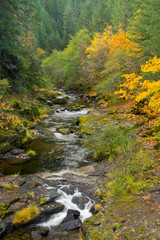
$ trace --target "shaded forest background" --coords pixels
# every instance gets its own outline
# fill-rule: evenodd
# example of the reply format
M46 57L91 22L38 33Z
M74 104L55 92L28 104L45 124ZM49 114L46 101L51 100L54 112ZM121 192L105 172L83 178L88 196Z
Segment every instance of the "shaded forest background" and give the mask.
M147 0L143 1L139 0L113 0L57 0L37 0L33 1L19 0L12 1L6 0L1 0L0 21L0 36L1 48L0 52L1 70L1 79L7 78L9 82L14 90L22 90L22 86L26 88L32 88L33 86L43 82L41 63L43 59L52 54L49 61L54 59L52 72L58 72L52 75L52 82L56 79L60 85L66 82L68 86L75 85L73 81L77 81L80 70L77 65L84 60L86 47L90 44L90 40L93 39L94 33L102 33L107 26L112 26L113 34L119 31L120 27L123 32L130 31L133 35L132 40L139 43L142 50L141 63L143 63L151 57L155 55L159 55L160 48L159 43L160 32L159 27L160 13L159 15L160 4L158 0ZM70 53L66 51L67 46L74 45L74 50ZM64 63L66 57L70 63L67 67ZM63 66L70 70L59 71ZM104 69L100 67L99 72ZM59 62L55 61L58 57ZM82 28L84 31L79 32ZM64 49L65 54L62 53Z

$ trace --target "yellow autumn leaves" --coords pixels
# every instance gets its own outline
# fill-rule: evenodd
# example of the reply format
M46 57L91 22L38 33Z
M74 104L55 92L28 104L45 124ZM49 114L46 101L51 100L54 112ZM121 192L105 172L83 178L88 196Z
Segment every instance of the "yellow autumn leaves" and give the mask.
M1 129L6 130L10 129L8 128L12 128L16 125L20 123L20 121L18 117L14 115L8 113L14 110L10 106L10 104L6 104L6 102L2 101L0 104L0 135L1 133ZM0 101L2 98L2 94L0 97Z
M130 74L126 74L122 76L127 80L124 83L120 85L120 90L115 92L115 94L120 94L120 98L131 99L135 99L136 103L144 100L147 98L148 103L148 107L151 111L155 113L160 112L160 80L154 81L148 80L144 80L142 76L138 76L134 73ZM160 69L160 58L156 58L158 57L156 56L153 58L146 62L146 64L141 66L141 69L142 73L151 72L151 73L155 73L159 71Z

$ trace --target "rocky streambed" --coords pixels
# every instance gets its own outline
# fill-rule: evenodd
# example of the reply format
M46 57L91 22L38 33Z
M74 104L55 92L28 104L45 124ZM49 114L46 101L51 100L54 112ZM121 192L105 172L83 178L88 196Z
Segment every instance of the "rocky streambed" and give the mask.
M73 172L69 172L65 171L56 173L45 172L39 174L39 176L35 175L22 176L16 175L1 177L0 194L1 203L0 208L0 216L1 220L0 225L0 236L4 239L38 239L43 239L44 235L46 239L81 239L83 234L80 229L83 221L89 217L96 213L94 208L95 202L98 201L96 192L97 190L96 183L97 179L97 175L103 177L104 173L94 165L87 167L83 167ZM19 223L15 223L15 214L16 212L33 205L37 207L39 213L34 216L34 213L26 223L22 216ZM24 218L25 220L28 214L26 211Z
M103 175L100 169L95 165L91 164L87 166L90 160L83 148L83 139L78 136L78 129L77 120L79 116L87 115L90 105L87 101L84 101L79 97L72 95L69 98L68 103L64 102L57 102L55 113L38 125L35 130L36 138L24 149L14 149L0 156L1 160L1 166L2 171L5 175L1 174L0 183L0 237L4 239L43 239L44 236L47 239L79 239L82 237L81 228L82 222L87 218L95 214L94 205L97 200L96 192L96 188L97 175ZM22 216L17 216L15 212L22 212ZM32 150L35 154L31 155L28 150Z

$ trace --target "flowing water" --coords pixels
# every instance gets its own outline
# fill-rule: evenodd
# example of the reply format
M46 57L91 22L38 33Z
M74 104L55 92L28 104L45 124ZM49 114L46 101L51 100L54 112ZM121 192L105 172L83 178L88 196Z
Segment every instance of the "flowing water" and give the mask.
M22 174L44 173L42 172L52 173L60 171L62 172L73 171L76 169L89 164L89 159L84 149L84 140L78 136L78 129L77 120L79 116L87 115L88 111L91 107L91 104L83 101L82 99L76 96L72 95L69 98L69 102L63 106L58 106L54 114L52 114L49 118L44 120L40 125L35 128L36 139L29 144L26 150L30 149L36 151L36 156L32 157L31 161L28 162L22 165L7 165L5 169L5 173L8 174L19 172ZM68 209L78 210L80 213L80 218L82 222L93 214L91 214L90 210L94 203L95 202L81 192L76 187L71 195L64 190L71 187L70 186L62 185L57 187L57 193L59 196L56 201L63 204L65 207L63 211L57 214L55 214L46 222L40 224L39 226L51 228L56 226L60 224L67 214ZM78 239L77 234L74 237L75 231L69 236L70 232L65 238L61 235L55 239ZM86 199L83 205L84 206L80 206L73 201L76 198ZM71 130L71 133L64 135L57 130L60 128L64 131ZM52 191L54 187L47 185L45 186L48 191ZM16 232L16 239L24 239L25 237L23 233L19 238ZM33 239L30 234L26 239ZM81 108L77 110L76 107L81 106ZM52 239L49 235L46 239ZM73 110L73 106L75 106L75 110ZM13 234L11 239L15 237Z
M42 121L40 125L36 127L35 133L37 138L31 142L28 146L26 150L33 150L36 152L36 156L32 157L31 161L27 162L24 164L14 164L8 161L4 161L0 162L0 169L3 169L3 173L8 175L17 173L24 174L32 174L44 171L58 171L66 169L73 169L84 166L84 165L89 163L89 159L83 147L84 139L80 138L77 133L78 129L77 122L78 117L86 115L90 107L90 103L84 102L84 100L77 96L71 95L69 99L68 103L62 106L58 106L56 112L48 118ZM72 133L64 135L57 131L57 128L62 128L64 131L68 129L72 129ZM76 109L76 106L84 106L79 110L71 110L74 108Z
M39 226L48 227L53 227L58 226L67 215L67 213L68 209L77 210L80 212L80 218L82 222L87 218L91 217L92 215L90 211L94 203L94 201L88 197L84 195L82 195L84 194L77 189L76 188L73 194L68 194L62 189L66 188L70 188L70 185L61 185L57 192L60 196L56 201L64 205L65 206L64 211L53 215L48 221L41 224L39 224ZM86 201L84 205L85 206L79 206L75 203L74 202L74 198L81 198L83 197ZM49 189L51 189L50 186Z

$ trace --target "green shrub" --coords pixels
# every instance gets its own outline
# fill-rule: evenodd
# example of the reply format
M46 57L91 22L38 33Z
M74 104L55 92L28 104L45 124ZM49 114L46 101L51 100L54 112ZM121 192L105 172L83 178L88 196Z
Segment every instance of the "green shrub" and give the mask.
M0 91L4 91L4 92L8 90L9 90L10 86L9 87L9 83L7 79L3 79L1 80L0 81Z
M40 114L39 112L39 108L35 103L31 103L29 102L26 104L28 105L19 110L19 114L23 116L25 115L27 119L32 121L36 119Z
M136 149L138 150L136 151L135 149L134 155L132 159L124 162L119 169L115 170L108 178L110 179L110 182L106 183L107 192L107 196L110 197L124 196L126 194L138 194L144 191L144 190L148 190L154 187L154 185L158 183L158 178L152 171L153 166L152 161L153 156L152 155L149 151L145 150L145 151Z
M131 132L128 132L120 127L116 125L109 125L103 129L100 133L99 135L94 135L87 138L87 146L88 150L92 151L93 153L94 158L97 159L99 158L102 159L106 157L113 157L121 153L126 153L129 148L131 145L132 141Z

